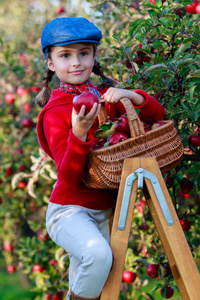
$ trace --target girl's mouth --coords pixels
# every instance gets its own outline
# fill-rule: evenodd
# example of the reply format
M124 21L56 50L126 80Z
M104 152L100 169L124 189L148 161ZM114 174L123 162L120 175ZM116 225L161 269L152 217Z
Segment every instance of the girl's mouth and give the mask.
M83 71L84 70L75 70L77 71L72 71L71 74L76 75L81 75Z

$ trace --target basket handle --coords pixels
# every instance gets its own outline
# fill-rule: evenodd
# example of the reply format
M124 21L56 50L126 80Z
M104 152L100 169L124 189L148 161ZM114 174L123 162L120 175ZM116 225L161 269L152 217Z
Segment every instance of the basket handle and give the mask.
M133 138L145 134L144 127L138 115L135 110L133 105L130 99L126 98L125 98L120 99L120 100L124 106L127 114L130 131L131 138ZM108 117L105 105L101 102L102 103L99 115L98 114L99 124L101 125L105 123L108 119Z

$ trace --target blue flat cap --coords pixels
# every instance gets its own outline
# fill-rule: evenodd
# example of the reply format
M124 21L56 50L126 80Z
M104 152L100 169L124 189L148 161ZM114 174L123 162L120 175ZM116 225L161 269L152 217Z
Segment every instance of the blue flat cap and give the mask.
M77 17L68 17L64 18L57 18L46 24L42 32L41 42L42 46L42 50L47 58L48 48L50 46L62 46L74 43L85 42L89 42L99 44L102 37L101 31L92 23L85 18Z

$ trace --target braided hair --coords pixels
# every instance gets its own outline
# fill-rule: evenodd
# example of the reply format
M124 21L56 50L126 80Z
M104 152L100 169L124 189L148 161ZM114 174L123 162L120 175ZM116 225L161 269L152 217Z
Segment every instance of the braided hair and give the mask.
M95 59L94 65L92 70L94 74L95 74L101 77L103 82L98 86L101 87L101 88L115 86L116 84L116 82L112 79L104 75L102 66L101 66L99 62Z
M50 98L50 92L48 88L49 83L52 81L52 78L55 72L50 70L51 69L47 68L46 72L43 77L43 87L39 94L37 95L35 99L38 106L43 107L46 105Z

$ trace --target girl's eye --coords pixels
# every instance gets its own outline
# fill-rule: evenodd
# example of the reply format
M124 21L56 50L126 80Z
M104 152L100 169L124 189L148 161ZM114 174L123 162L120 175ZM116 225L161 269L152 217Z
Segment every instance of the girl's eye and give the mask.
M83 56L85 56L89 53L85 52L81 52L82 57Z
M64 54L63 55L64 59L65 58L69 57L69 55L70 54L66 53Z

